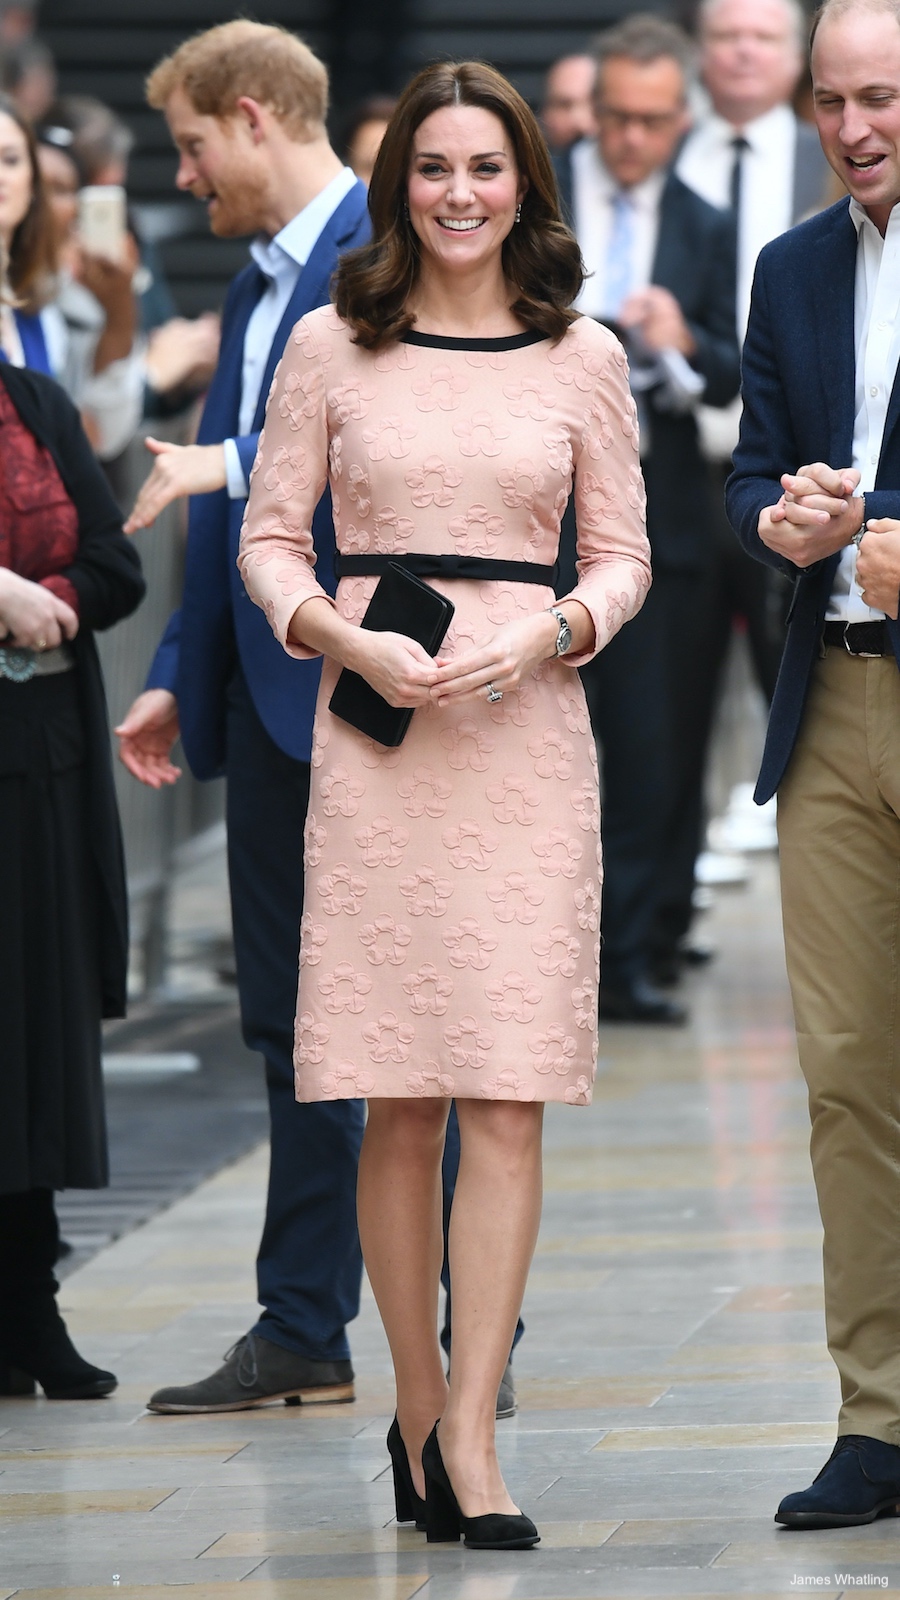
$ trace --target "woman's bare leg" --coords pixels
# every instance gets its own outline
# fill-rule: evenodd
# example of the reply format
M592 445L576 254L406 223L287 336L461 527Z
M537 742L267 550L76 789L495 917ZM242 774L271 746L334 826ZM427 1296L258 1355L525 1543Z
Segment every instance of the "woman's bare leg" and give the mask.
M449 1102L436 1100L370 1099L359 1167L358 1192L359 1231L365 1265L390 1345L397 1386L397 1414L417 1493L424 1495L421 1455L422 1445L445 1407L448 1393L437 1331L438 1290L443 1256L441 1164Z
M542 1196L541 1147L543 1104L457 1100L461 1142L460 1166L450 1223L449 1254L452 1297L450 1392L439 1430L442 1457L465 1516L517 1511L504 1486L495 1450L495 1415L498 1388L509 1356L539 1228Z

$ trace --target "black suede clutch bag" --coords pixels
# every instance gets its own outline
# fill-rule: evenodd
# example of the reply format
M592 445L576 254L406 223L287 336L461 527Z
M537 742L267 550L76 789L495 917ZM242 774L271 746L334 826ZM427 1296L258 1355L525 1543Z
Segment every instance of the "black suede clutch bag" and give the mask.
M365 630L395 632L414 639L432 656L436 655L449 627L455 608L449 600L399 564L391 562L380 578L360 625ZM337 716L384 746L393 747L400 745L409 727L414 708L393 707L360 675L345 668L340 674L329 703L329 709Z

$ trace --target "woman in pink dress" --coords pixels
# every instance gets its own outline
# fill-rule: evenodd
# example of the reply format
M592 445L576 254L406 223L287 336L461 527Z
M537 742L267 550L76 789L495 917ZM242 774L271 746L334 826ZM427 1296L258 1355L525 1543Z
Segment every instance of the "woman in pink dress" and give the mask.
M570 310L583 278L577 244L560 219L552 170L536 120L517 92L489 66L469 63L429 66L406 89L381 145L370 192L374 241L342 261L334 303L298 323L274 381L243 529L240 566L247 587L291 655L325 657L314 741L296 1039L297 1098L366 1097L369 1106L358 1188L360 1233L367 1269L390 1342L397 1383L397 1414L389 1436L399 1517L477 1548L530 1547L539 1534L508 1496L495 1453L494 1414L540 1221L542 1103L589 1104L596 1061L600 873L597 765L578 668L641 606L650 578L635 416L622 349L608 330ZM358 627L387 560L423 574L456 608L437 661L407 636ZM450 1100L459 1110L461 1160L450 1231L454 1348L448 1389L435 1327L442 1250L440 1164ZM397 748L379 745L328 710L341 668L357 671L393 707L415 707L408 733ZM317 585L310 519L327 482L331 487L341 579L335 602ZM552 586L562 512L572 491L578 516L579 584L556 604Z

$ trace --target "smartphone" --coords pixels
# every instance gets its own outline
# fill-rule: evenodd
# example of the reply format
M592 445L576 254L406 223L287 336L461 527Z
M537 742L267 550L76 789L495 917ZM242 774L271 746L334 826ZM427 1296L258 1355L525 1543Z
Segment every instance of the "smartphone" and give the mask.
M87 252L106 257L117 262L121 262L127 225L125 189L119 185L91 185L80 189L78 196L78 230L81 244Z

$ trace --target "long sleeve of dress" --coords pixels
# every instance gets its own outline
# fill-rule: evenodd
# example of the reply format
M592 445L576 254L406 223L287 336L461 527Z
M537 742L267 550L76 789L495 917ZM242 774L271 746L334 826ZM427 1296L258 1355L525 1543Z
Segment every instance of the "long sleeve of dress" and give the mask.
M567 656L567 665L581 666L603 648L617 631L641 608L651 582L650 551L646 533L646 498L640 464L637 413L628 383L626 358L621 346L615 342L599 374L580 445L574 456L574 496L577 534L577 586L564 599L578 599L590 613L595 627L594 647L584 652Z
M264 611L278 639L291 655L304 660L317 654L287 639L288 629L295 612L304 601L314 597L330 598L316 580L312 518L326 485L328 469L328 430L324 363L313 335L302 321L297 326L276 371L268 401L265 423L251 477L238 560L241 575L250 596Z

